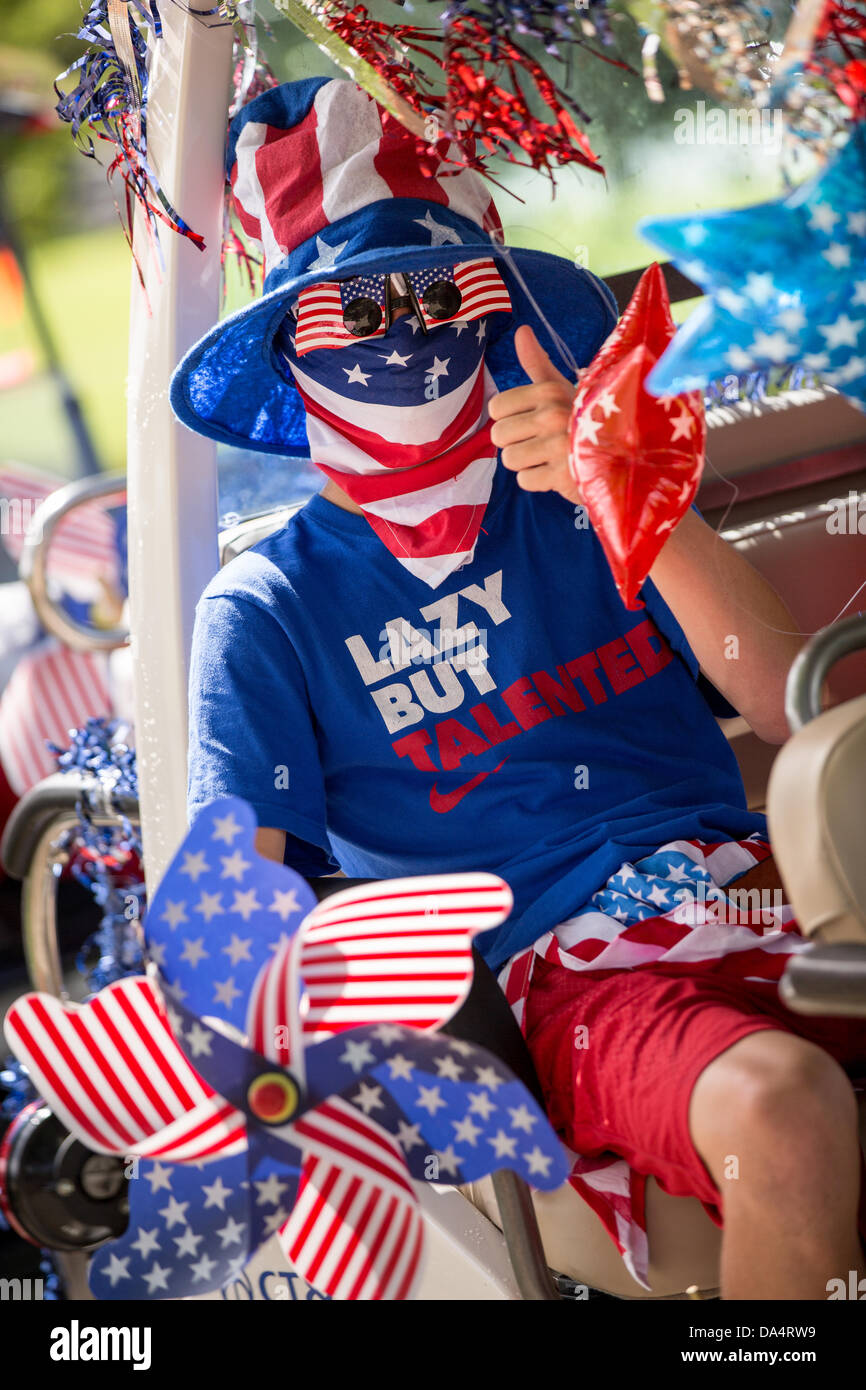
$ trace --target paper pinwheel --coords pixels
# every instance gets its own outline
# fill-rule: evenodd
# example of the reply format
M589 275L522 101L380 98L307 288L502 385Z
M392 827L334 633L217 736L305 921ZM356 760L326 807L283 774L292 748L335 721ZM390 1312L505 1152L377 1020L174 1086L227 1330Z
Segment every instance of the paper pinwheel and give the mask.
M787 197L740 210L644 220L638 226L645 238L667 251L684 273L707 289L708 299L690 317L648 380L648 390L661 395L699 387L732 371L739 374L797 363L814 372L866 409L866 125L856 126L840 154L816 177L804 183Z
M658 399L646 392L644 380L676 333L661 268L655 263L644 273L620 321L581 378L572 413L570 467L606 555L620 596L630 610L643 606L635 599L665 541L694 498L703 468L706 428L702 397L698 393Z
M341 1299L408 1298L419 1268L424 1228L411 1180L431 1177L430 1157L440 1181L463 1184L505 1165L543 1189L556 1187L568 1176L564 1154L548 1122L521 1083L485 1050L431 1031L454 1015L472 983L471 937L500 923L510 911L511 893L501 880L485 872L398 880L340 891L318 906L305 882L284 866L259 858L254 849L255 816L246 802L217 801L202 812L161 883L147 915L147 950L169 1005L152 977L121 980L79 1007L37 993L19 999L7 1014L6 1039L53 1110L82 1142L99 1152L154 1159L129 1186L130 1220L127 1235L96 1252L91 1280L94 1291L106 1297L181 1297L221 1287L276 1229L288 1262L319 1292ZM196 1175L207 1198L197 1200L187 1173L176 1195L167 1164L215 1164Z

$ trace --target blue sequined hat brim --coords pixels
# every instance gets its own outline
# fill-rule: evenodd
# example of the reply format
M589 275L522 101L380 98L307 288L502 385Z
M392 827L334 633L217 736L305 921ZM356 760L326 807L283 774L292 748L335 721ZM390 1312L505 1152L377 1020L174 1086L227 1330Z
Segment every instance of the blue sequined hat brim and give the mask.
M503 246L487 237L480 227L446 207L408 198L372 204L327 228L327 235L303 244L267 275L263 296L218 324L188 351L173 375L169 397L175 414L189 428L222 443L272 454L309 457L304 408L298 391L279 370L273 348L275 334L300 291L309 285L368 273L418 269L436 265L448 266L481 256L494 257L508 287L514 312L492 314L488 320L487 364L500 391L526 381L516 357L513 340L516 327L527 322L560 369L567 370L545 324L550 324L567 345L579 367L587 365L617 322L616 304L609 287L587 270L551 253Z

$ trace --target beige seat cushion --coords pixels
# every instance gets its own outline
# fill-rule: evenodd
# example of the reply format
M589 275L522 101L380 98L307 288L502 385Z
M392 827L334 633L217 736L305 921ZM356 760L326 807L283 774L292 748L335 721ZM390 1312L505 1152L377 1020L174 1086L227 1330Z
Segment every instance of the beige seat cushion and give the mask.
M775 858L798 923L805 936L820 933L821 942L866 942L866 694L825 712L804 726L781 750L773 766L768 788L767 814Z
M597 1215L568 1183L551 1193L535 1192L533 1196L548 1267L592 1288L623 1298L682 1298L693 1287L705 1296L713 1296L718 1290L721 1233L696 1198L671 1197L650 1177L646 1190L646 1212L649 1255L649 1292L631 1278L624 1263ZM466 1196L497 1226L500 1220L490 1177L462 1189ZM861 1147L866 1155L866 1096L859 1097Z
M660 1298L681 1296L693 1284L707 1293L716 1291L721 1234L697 1199L670 1197L650 1178L647 1185L646 1211L650 1258L650 1293L633 1279L597 1215L568 1183L553 1192L534 1192L533 1199L549 1267L591 1288L625 1298ZM498 1211L490 1177L462 1189L478 1208L498 1226Z

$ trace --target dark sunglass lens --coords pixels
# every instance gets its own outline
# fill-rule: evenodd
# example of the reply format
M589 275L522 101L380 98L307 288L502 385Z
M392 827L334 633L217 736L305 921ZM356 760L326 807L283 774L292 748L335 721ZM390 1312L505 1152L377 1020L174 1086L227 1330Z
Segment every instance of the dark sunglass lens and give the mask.
M462 298L461 293L452 281L436 281L426 289L422 296L423 307L430 318L438 320L450 319L457 314L461 306Z
M366 337L376 332L381 325L383 316L381 307L371 298L362 296L354 299L345 306L343 314L344 325L348 332L357 337Z

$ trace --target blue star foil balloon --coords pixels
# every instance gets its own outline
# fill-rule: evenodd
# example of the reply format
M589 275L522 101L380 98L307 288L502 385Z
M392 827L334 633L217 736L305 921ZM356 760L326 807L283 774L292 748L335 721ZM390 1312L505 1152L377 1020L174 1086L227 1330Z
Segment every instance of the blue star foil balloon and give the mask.
M120 979L84 1005L67 1005L49 995L24 995L7 1014L6 1039L54 1111L89 1148L143 1160L129 1186L130 1222L124 1237L102 1248L92 1262L92 1290L101 1298L174 1298L214 1291L236 1276L255 1250L276 1231L287 1262L323 1295L343 1299L409 1298L420 1266L424 1226L411 1180L469 1183L502 1166L513 1168L535 1187L554 1188L568 1177L564 1151L534 1099L497 1059L483 1049L434 1031L457 1011L472 983L471 937L504 921L512 904L508 886L491 874L457 874L374 883L338 892L317 907L309 886L289 869L255 854L255 814L246 803L234 799L213 803L201 813L158 888L145 922L151 977Z
M648 378L647 389L658 395L671 395L701 387L732 372L738 374L796 364L814 372L866 410L866 125L856 126L844 148L824 170L784 198L738 210L642 220L638 228L648 240L669 254L677 267L706 290L708 300L690 316Z

